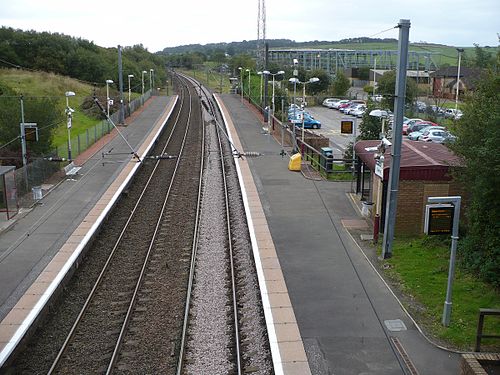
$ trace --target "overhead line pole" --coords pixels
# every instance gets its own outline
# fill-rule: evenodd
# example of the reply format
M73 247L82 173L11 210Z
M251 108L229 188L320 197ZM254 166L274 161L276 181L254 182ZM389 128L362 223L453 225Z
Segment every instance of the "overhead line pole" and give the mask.
M389 187L387 200L388 204L386 210L383 242L381 255L383 259L392 257L392 250L395 228L400 169L400 164L402 140L402 128L406 91L406 76L408 57L409 31L410 27L410 20L401 19L398 25L399 31L398 54L398 61L396 77L394 123L392 134L393 134L393 143L391 151L391 162L389 178Z

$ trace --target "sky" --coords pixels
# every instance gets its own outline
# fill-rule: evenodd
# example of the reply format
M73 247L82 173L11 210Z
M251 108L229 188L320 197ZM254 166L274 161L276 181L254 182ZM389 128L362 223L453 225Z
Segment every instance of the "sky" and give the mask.
M79 1L57 0L0 0L0 25L25 30L56 32L89 40L102 47L125 46L141 44L153 53L167 47L189 44L203 44L257 39L257 24L258 0L179 0L133 0L89 0ZM418 1L396 0L357 0L353 2L333 0L266 0L266 35L268 39L290 39L298 42L318 40L334 41L363 36L383 38L398 38L398 30L392 28L402 19L410 19L410 41L436 43L462 47L472 46L475 42L481 46L498 46L500 29L500 2L496 0L422 0Z

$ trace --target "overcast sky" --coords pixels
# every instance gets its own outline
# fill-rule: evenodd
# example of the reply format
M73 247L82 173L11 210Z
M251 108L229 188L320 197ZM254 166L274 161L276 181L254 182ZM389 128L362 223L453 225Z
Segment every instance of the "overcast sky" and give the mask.
M258 0L181 0L177 1L167 0L98 0L71 1L65 0L0 0L0 25L27 30L58 32L92 41L96 44L105 47L120 45L128 46L141 43L153 53L169 46L250 40L257 39L257 14ZM497 35L500 31L500 2L496 0L422 0L418 1L398 0L361 0L349 1L327 0L266 0L268 39L284 38L299 41L324 40L334 41L351 37L372 36L397 24L400 19L411 20L410 41L415 42L423 41L458 46L471 46L475 43L492 46L498 45ZM375 36L381 38L397 38L398 30L391 30Z

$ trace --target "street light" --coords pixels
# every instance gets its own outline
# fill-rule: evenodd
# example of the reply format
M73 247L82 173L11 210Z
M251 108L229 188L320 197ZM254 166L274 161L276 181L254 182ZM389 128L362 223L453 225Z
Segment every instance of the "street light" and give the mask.
M373 78L374 78L373 83L373 99L375 100L376 81L376 70L377 56L374 57L374 61Z
M131 78L134 78L134 75L133 74L129 74L128 77L128 100L129 106L130 108L131 92Z
M69 97L75 96L76 94L75 93L71 91L67 91L65 94L66 100L66 110L65 110L67 117L68 142L68 160L72 161L71 148L71 135L72 119L72 115L74 111L70 106L69 108Z
M293 77L289 79L289 82L296 84L302 84L303 86L303 92L302 101L303 105L305 105L305 90L306 84L314 83L319 81L319 78L315 77L310 78L308 81L302 82L298 80L298 78ZM302 145L302 154L304 154L304 113L302 113L302 135L301 139ZM303 112L305 111L305 107L304 106Z
M250 86L250 79L251 73L250 69L246 69L245 71L248 72L248 92L249 90L248 97L250 103L250 98L251 90L250 92L251 87Z
M457 48L458 56L458 61L457 80L455 104L455 116L457 115L458 107L458 102L460 83L460 73L461 59L461 55L463 51L464 53L464 49L461 48Z
M238 69L240 72L240 76L241 92L241 101L243 101L243 80L242 75L243 69L242 67L238 67Z
M142 104L144 104L144 91L145 87L144 80L144 74L147 74L147 71L143 70L141 73L142 90Z
M262 71L258 71L257 73L260 77L260 102L259 102L262 108L262 99L263 83L263 73Z
M109 80L106 80L107 99L107 116L109 119L109 109L110 105L109 88L109 84L113 84L114 83L113 80L107 79Z
M153 95L153 87L154 81L153 79L154 69L151 68L150 71L150 85L151 95Z
M272 76L272 115L274 115L275 109L275 77L276 75L280 75L286 73L283 71L278 71L278 72L273 74L268 71L263 71L263 74L270 75Z

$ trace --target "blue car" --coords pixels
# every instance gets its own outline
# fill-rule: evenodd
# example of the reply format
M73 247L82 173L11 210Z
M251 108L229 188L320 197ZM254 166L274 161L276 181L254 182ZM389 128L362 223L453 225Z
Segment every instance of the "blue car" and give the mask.
M295 124L295 126L301 128L302 126L302 114L303 116L304 129L310 128L308 129L320 129L321 127L321 122L315 119L307 112L297 112L295 116L294 117L293 113L289 113L289 121Z

